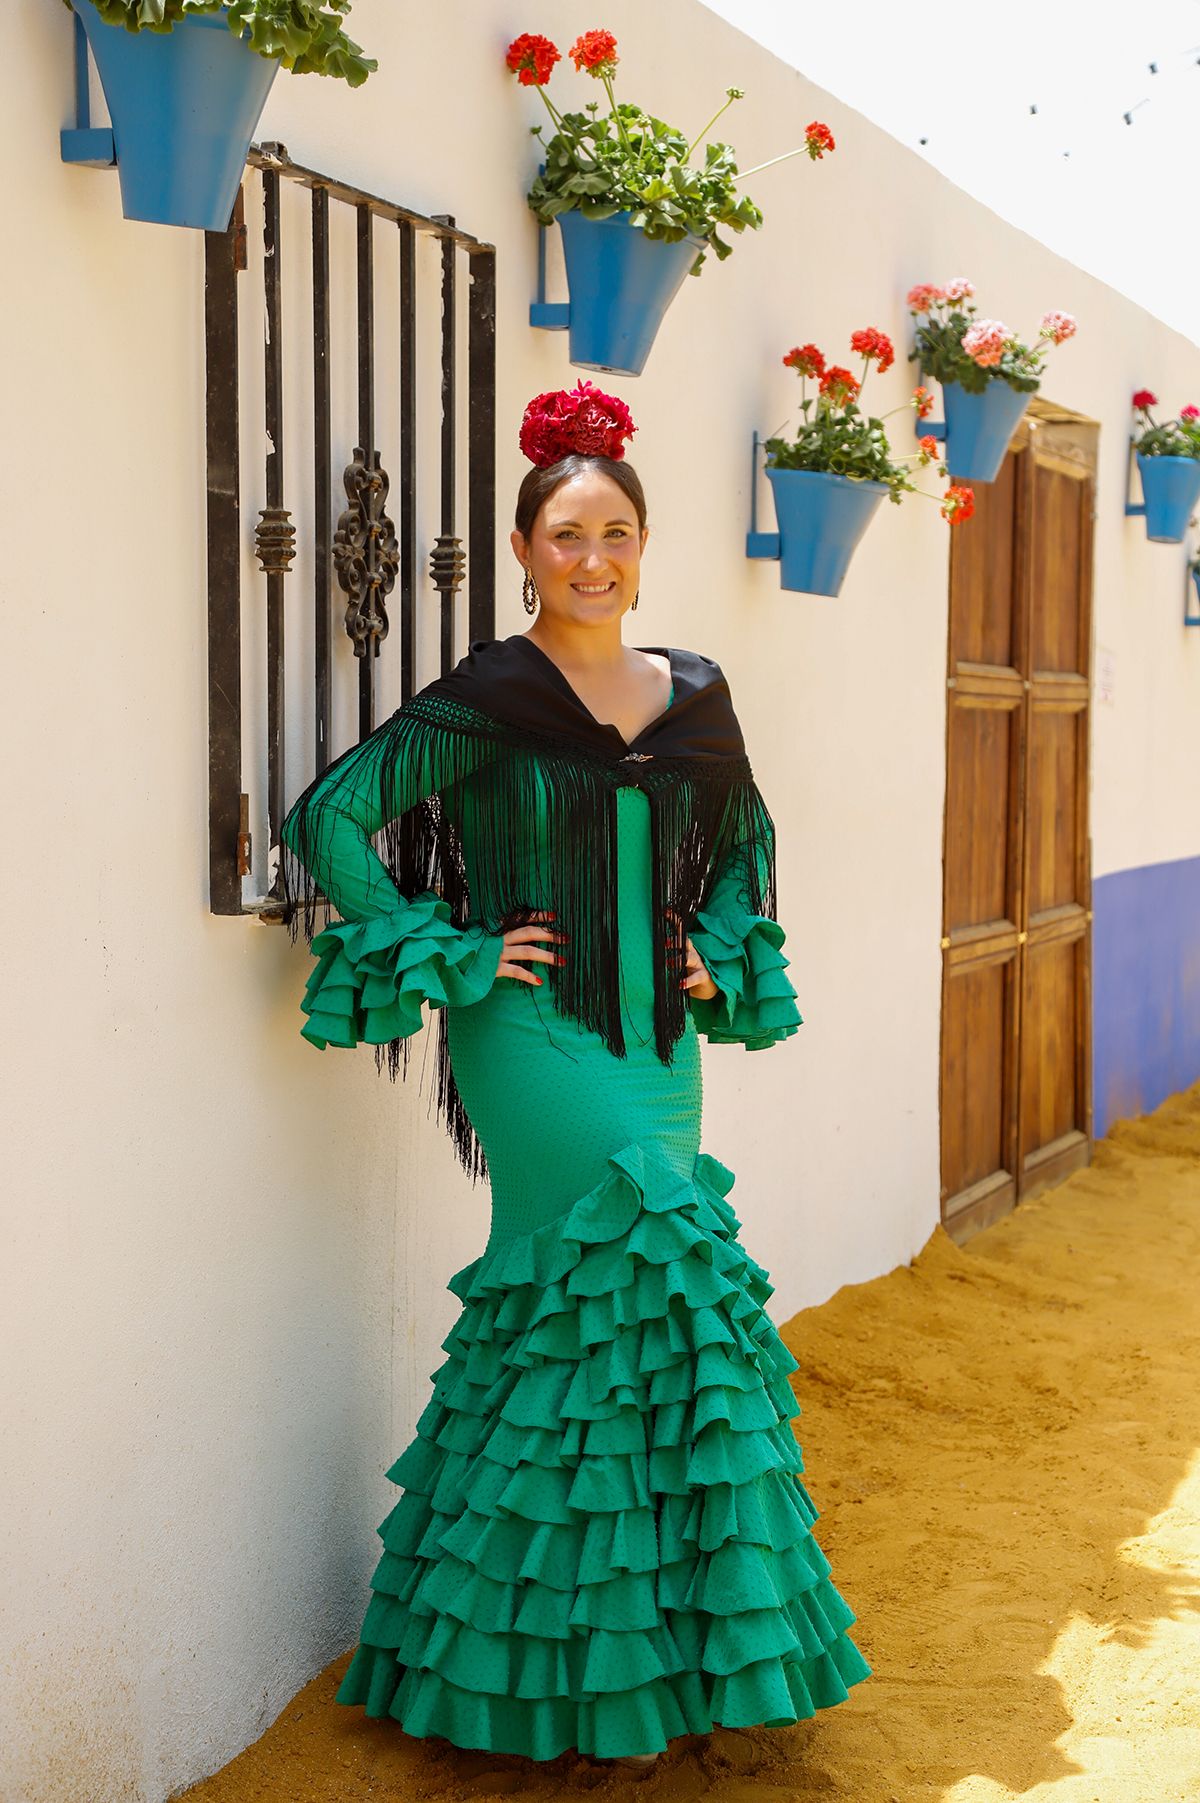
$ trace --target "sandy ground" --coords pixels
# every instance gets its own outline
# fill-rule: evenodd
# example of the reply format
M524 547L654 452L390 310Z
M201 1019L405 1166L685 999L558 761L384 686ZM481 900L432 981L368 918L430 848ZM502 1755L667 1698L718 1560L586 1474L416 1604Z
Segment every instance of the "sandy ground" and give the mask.
M349 1653L303 1688L259 1742L187 1795L188 1803L454 1803L491 1799L635 1798L652 1803L707 1797L723 1803L930 1803L1198 1803L1200 1794L1200 1084L1099 1142L1092 1165L958 1248L939 1227L914 1262L794 1317L783 1334L794 1355L806 1483L821 1514L815 1533L858 1620L850 1632L874 1670L845 1703L791 1729L727 1731L676 1742L646 1777L567 1755L546 1765L420 1741L331 1701Z

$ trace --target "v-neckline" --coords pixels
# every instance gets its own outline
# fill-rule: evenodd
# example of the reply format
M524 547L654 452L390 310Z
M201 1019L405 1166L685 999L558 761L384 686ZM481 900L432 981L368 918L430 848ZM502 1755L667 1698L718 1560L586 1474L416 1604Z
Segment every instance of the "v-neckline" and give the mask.
M638 731L632 740L626 740L614 722L601 722L583 700L557 663L534 641L524 634L512 634L514 640L530 648L548 668L563 690L579 707L599 730L612 733L628 753L665 717L673 705L676 683L676 670L670 647L657 646L633 646L629 648L648 653L655 653L667 656L671 678L667 705Z

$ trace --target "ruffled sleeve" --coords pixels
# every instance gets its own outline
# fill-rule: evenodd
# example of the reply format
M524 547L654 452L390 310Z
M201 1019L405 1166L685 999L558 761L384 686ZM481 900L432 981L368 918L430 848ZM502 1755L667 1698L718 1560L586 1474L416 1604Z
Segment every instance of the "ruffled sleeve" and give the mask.
M422 1028L424 1002L434 1010L474 1005L488 993L494 982L504 945L503 936L485 931L480 924L455 925L448 902L431 889L409 896L401 893L372 842L382 828L439 790L445 775L428 756L394 757L394 736L386 725L334 762L293 805L281 831L289 893L316 886L343 918L311 934L310 948L317 961L304 990L302 1035L316 1047L394 1046Z
M745 852L739 847L720 874L705 907L698 911L690 936L698 954L718 988L718 995L705 999L690 997L690 1009L698 1031L713 1043L738 1043L753 1051L766 1048L794 1034L804 1021L796 1006L796 992L786 974L790 962L782 953L786 933L777 920L750 909L750 890L743 877L740 859Z
M430 891L410 900L400 897L394 907L365 921L332 924L312 938L311 949L318 962L309 977L301 1006L308 1017L300 1032L318 1048L387 1044L417 1032L423 1023L422 1003L428 1002L432 1009L469 1006L482 999L494 984L504 939L471 925L461 930L453 925L447 903Z

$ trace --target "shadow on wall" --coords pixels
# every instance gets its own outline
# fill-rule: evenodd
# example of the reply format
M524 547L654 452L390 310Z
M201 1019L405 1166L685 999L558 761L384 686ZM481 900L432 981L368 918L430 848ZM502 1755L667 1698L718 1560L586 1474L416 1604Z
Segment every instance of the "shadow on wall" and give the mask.
M1200 1077L1200 857L1121 871L1093 881L1094 1131L1097 1138L1104 1136L1113 1122L1152 1110L1169 1095L1187 1088Z

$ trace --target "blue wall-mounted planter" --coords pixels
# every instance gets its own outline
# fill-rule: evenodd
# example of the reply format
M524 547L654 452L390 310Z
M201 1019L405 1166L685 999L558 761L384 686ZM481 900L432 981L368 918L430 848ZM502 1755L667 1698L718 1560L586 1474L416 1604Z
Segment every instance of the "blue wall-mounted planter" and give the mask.
M972 393L953 382L943 383L944 425L940 430L918 421L918 436L929 434L945 439L945 460L952 477L987 483L995 480L1001 468L1013 434L1029 406L1032 393L1016 391L1007 381L992 379L981 393Z
M755 515L747 541L747 557L780 560L780 585L785 589L825 596L838 596L852 557L878 507L888 492L887 484L855 480L828 472L766 468L772 486L779 533L758 533Z
M227 227L245 165L247 152L280 63L253 53L246 40L233 36L223 13L192 16L177 23L170 33L133 32L103 22L90 0L72 0L91 47L111 117L123 212L127 218L220 231Z
M664 316L700 251L705 248L704 241L691 236L674 243L647 238L641 228L632 225L630 212L619 212L603 220L588 220L576 209L558 215L570 299L568 305L546 303L544 295L544 239L539 250L539 294L530 311L530 323L537 327L569 330L569 361L578 367L631 376L640 375Z
M1200 460L1179 456L1144 456L1138 453L1136 458L1144 501L1140 504L1126 503L1126 515L1145 516L1147 537L1151 542L1176 544L1183 542L1192 513L1200 499Z

